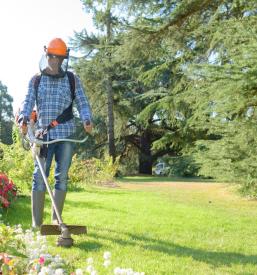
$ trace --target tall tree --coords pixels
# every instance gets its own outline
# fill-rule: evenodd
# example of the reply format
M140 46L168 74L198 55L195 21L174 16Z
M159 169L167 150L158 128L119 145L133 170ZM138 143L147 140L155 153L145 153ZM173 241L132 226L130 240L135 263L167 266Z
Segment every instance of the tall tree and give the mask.
M13 110L12 106L13 98L8 94L8 90L6 86L0 81L0 142L7 144L11 144L12 142L12 138L13 114Z
M134 77L140 82L143 87L143 100L139 100L141 109L134 113L141 133L140 144L143 145L139 155L140 161L139 171L145 173L151 173L151 167L153 162L157 157L168 153L174 155L181 154L186 147L200 136L206 135L205 131L188 127L192 115L192 109L189 102L180 96L184 91L190 81L185 72L185 68L206 50L206 46L195 48L195 38L191 33L195 29L196 25L204 24L204 14L210 11L214 12L218 9L220 1L191 1L167 1L163 4L156 0L150 3L146 1L133 1L136 5L138 17L133 21L133 26L129 26L129 30L123 37L122 46L118 48L120 62L125 63L127 67L132 68ZM144 7L140 10L138 6Z
M114 163L116 156L115 144L114 125L114 100L112 84L112 80L111 65L110 67L111 61L111 51L107 48L106 52L107 58L107 65L105 69L106 73L106 88L107 94L108 116L108 131L109 151L109 155L112 156ZM106 6L107 4L106 11L106 46L110 46L112 42L112 22L111 5L111 1L107 1Z
M101 90L106 93L107 103L107 130L109 154L112 158L114 162L116 157L115 140L115 132L114 101L113 86L112 82L113 76L113 72L112 53L114 49L115 43L115 38L114 33L116 24L116 20L113 14L113 10L115 10L117 4L118 6L120 1L113 1L109 0L103 1L95 1L86 0L82 1L86 11L92 12L95 25L96 29L100 32L100 36L91 35L91 36L87 34L86 30L80 33L77 33L73 42L75 42L73 45L77 46L81 51L81 47L85 49L94 56L99 56L101 64L100 74Z
M195 153L196 160L201 166L200 175L215 177L220 180L226 180L240 183L246 191L257 194L256 144L255 140L256 132L256 49L256 15L257 5L256 1L195 1L176 1L170 20L158 20L160 25L154 28L147 23L134 29L137 33L141 32L140 42L134 41L134 49L136 48L139 55L145 53L139 49L143 49L143 44L148 44L148 49L161 41L171 53L162 55L163 65L173 62L172 73L177 76L168 88L169 92L162 98L162 102L166 100L168 107L163 106L163 111L170 116L169 123L180 120L184 127L178 129L186 134L189 144ZM152 75L154 80L158 74L158 65L140 75L147 76ZM189 147L182 144L183 151ZM158 106L161 107L161 100Z
M164 48L169 43L161 40L154 38L152 43L150 40L151 35L156 36L154 30L159 27L161 22L165 23L172 14L174 7L174 3L169 3L169 7L162 5L158 6L157 2L148 4L143 2L139 4L134 5L134 1L126 1L131 5L126 7L136 14L140 16L144 13L150 14L154 13L154 18L141 20L134 16L133 20L126 20L112 16L113 23L117 27L117 22L121 22L132 31L127 32L123 31L113 39L106 51L106 45L101 42L107 40L102 36L98 37L94 36L90 36L85 32L81 34L77 34L80 48L85 46L90 52L94 52L94 56L93 61L96 66L91 67L91 71L96 72L100 79L109 79L105 84L110 84L109 71L112 75L111 82L116 85L115 92L115 108L120 117L125 117L123 131L118 136L120 140L124 140L125 147L128 141L137 147L139 155L139 172L144 173L151 174L153 162L160 156L168 152L174 153L178 138L177 139L178 127L174 124L175 118L170 126L169 119L170 115L165 114L162 110L163 106L169 108L173 105L172 100L168 97L166 104L162 98L168 95L172 72L177 63L169 56L176 53L169 50ZM98 10L98 19L96 22L101 22L101 16L108 17L103 11L107 1L99 1L94 10ZM89 62L80 62L79 68L80 72L86 71L84 67L88 66ZM175 72L173 78L178 82L180 79ZM92 8L93 6L92 1L84 1ZM149 95L149 99L140 96L145 93ZM158 141L154 151L152 149L153 143ZM174 119L177 112L174 110L172 114ZM181 125L181 119L177 119L177 124ZM85 83L92 83L89 77ZM107 85L106 91L110 91L110 85ZM114 3L118 5L120 1L112 1ZM121 90L124 93L119 97ZM91 51L96 48L98 52ZM91 74L93 80L96 77ZM156 104L156 100L162 104ZM121 106L127 106L121 110ZM138 115L144 109L143 114ZM104 66L108 71L103 70ZM155 118L158 112L158 119ZM98 95L100 91L95 91ZM178 146L177 151L181 150ZM173 140L170 138L173 134ZM135 25L131 26L134 21ZM102 6L98 4L102 2ZM159 15L160 19L156 19ZM112 84L112 92L114 91ZM99 101L99 97L95 99ZM118 121L116 114L116 122ZM173 133L165 133L169 131Z
M226 100L219 95L219 99L212 96L210 88L217 83L211 75L216 75L220 71L220 78L226 76L226 66L234 61L228 57L227 45L219 38L228 20L233 19L236 23L243 18L247 19L256 14L256 1L235 1L229 0L201 1L197 0L165 1L126 1L127 7L126 11L133 11L134 15L131 19L121 18L113 15L118 9L119 1L111 1L116 4L112 12L113 31L119 22L123 24L123 29L119 27L120 32L113 37L106 50L106 36L99 33L98 37L86 35L81 41L92 49L98 49L94 52L94 61L90 63L91 72L80 66L80 70L88 73L93 79L86 78L94 91L99 94L99 79L105 79L106 75L111 75L111 81L104 83L112 83L114 109L116 122L124 122L118 126L120 133L115 132L120 141L123 140L124 148L129 143L138 148L139 156L139 171L150 173L154 157L167 153L174 154L188 154L198 140L205 140L217 144L226 133L213 127L214 116L216 106L222 106L227 109ZM105 8L108 1L97 1L95 9L100 8L96 21L101 22L102 18L106 18ZM203 66L205 64L209 65L218 53L222 55L222 60L217 69L212 70ZM111 74L107 74L102 68L110 68ZM79 65L90 65L86 60ZM212 91L219 88L222 92L222 85L215 87ZM92 1L85 1L93 7ZM232 29L233 22L229 25ZM196 68L192 72L191 68Z
M256 24L257 20L256 11L257 6L255 2L246 2L236 1L236 3L227 3L218 15L219 20L214 21L209 28L209 33L212 34L212 38L209 50L209 59L201 64L195 65L189 73L194 80L188 92L192 93L192 89L197 86L198 94L195 98L197 101L197 122L200 127L208 127L209 136L216 136L216 139L199 140L195 149L197 161L201 164L200 174L207 176L211 176L221 180L236 182L240 184L243 190L256 196L257 192L256 138L256 89L257 85L256 78L256 46L257 48ZM196 109L196 101L193 104Z

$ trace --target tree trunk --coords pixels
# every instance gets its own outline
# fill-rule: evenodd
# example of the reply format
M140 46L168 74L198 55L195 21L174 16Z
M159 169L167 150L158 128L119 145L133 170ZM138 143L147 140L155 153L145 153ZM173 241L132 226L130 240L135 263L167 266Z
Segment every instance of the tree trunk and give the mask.
M108 136L109 150L109 154L112 158L113 163L114 162L116 157L115 143L114 128L114 116L113 107L114 103L113 98L113 91L112 86L111 73L109 69L109 64L111 64L111 53L107 49L108 62L106 74L107 75L106 82L107 97L108 113ZM109 5L109 1L108 0L107 7L107 20L106 24L107 32L107 45L109 45L111 40L111 14Z
M108 117L108 136L109 150L109 154L112 158L113 162L115 161L116 153L115 146L114 127L114 123L113 104L113 97L111 81L108 76L106 85L107 91Z
M140 140L140 145L141 149L139 153L139 173L142 174L152 175L152 163L151 146L151 142L149 134L146 132L144 132L141 137Z

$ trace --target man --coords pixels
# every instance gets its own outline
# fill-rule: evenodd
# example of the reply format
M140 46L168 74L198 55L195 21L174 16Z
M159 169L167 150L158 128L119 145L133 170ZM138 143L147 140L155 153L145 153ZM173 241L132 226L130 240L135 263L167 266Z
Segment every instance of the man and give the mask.
M21 110L19 120L22 133L26 135L27 129L26 124L36 103L38 124L44 132L44 140L50 140L69 138L75 131L75 125L72 112L72 102L74 98L80 117L83 122L85 131L89 134L92 130L92 118L89 104L81 83L80 79L72 73L67 71L69 54L69 50L63 40L59 38L51 40L40 62L40 67L41 75L32 77L29 83L28 92ZM68 171L71 164L73 149L73 144L69 142L59 142L47 146L47 152L44 156L46 159L45 165L46 175L49 176L52 159L55 158L56 165L55 168L55 175L54 198L58 209L61 215L67 191L67 185ZM43 219L44 204L46 188L37 163L35 163L35 167L33 175L32 190L32 226L36 228L41 226ZM57 218L53 210L52 219L52 223L57 223ZM41 162L44 163L43 157Z

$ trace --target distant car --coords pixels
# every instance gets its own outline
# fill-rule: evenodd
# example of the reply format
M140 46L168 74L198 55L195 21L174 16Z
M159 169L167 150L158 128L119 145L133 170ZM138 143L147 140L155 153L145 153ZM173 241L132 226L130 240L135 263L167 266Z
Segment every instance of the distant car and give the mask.
M168 173L168 166L163 162L159 162L161 163L157 163L154 168L154 174L157 175L167 175Z

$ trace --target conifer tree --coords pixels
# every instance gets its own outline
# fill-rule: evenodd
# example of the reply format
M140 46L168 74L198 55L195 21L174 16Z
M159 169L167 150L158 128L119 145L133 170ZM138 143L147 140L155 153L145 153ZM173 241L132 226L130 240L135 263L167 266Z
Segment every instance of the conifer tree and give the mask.
M256 34L257 30L256 25L257 20L255 2L251 7L248 2L246 5L240 5L239 1L236 5L232 5L225 9L226 18L213 23L209 30L213 33L209 51L209 61L202 64L195 65L189 73L193 78L192 88L187 92L192 93L192 89L196 88L198 93L193 104L195 109L195 121L192 125L193 128L197 123L200 128L208 128L209 137L215 137L212 139L200 140L196 143L195 154L196 159L201 165L200 174L206 176L210 176L220 180L240 183L243 190L256 196L257 192L256 133L256 109L257 65L256 58L257 38Z
M90 37L85 30L81 33L77 33L74 41L76 46L80 48L83 47L90 52L95 51L99 52L98 55L101 56L101 90L106 92L107 106L107 130L108 142L109 154L115 162L116 155L115 142L114 127L115 123L113 106L114 104L114 98L112 84L112 66L111 62L112 50L112 44L114 40L114 36L113 35L114 31L115 19L113 16L112 11L115 8L116 2L111 0L101 1L102 0L97 1L83 0L83 4L86 10L93 13L93 19L96 27L101 33L100 38L93 35Z
M6 86L0 81L0 142L7 144L11 144L12 142L12 129L13 121L12 123L13 117L13 111L12 104L13 100L11 96L8 94L8 90Z

